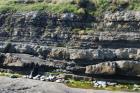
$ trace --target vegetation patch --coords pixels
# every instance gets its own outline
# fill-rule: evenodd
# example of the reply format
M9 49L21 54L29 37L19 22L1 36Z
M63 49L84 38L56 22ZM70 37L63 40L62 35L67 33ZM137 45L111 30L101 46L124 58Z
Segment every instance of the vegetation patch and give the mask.
M133 10L138 11L140 10L140 1L136 0L131 0L127 2L124 0L114 0L113 2L109 2L109 0L50 0L42 2L26 3L17 3L16 0L0 0L0 12L18 12L16 11L21 12L36 11L45 10L43 11L48 11L56 13L71 12L78 14L85 14L96 15L98 16L102 14L103 12L108 11L112 11L112 12L123 9L129 10Z
M93 83L90 81L81 81L71 80L70 78L69 82L66 83L66 85L73 88L77 88L90 89L103 90L118 91L123 91L136 92L140 91L140 85L132 84L126 83L128 84L124 83L126 84L122 83L114 85L108 85L104 87L100 86L100 87L95 86L94 83Z
M88 81L79 81L73 80L69 80L69 82L65 84L67 85L67 86L75 88L79 88L88 89L92 89L93 87L93 86L92 82Z
M21 74L13 73L0 72L0 76L6 76L12 78L19 78L23 76Z

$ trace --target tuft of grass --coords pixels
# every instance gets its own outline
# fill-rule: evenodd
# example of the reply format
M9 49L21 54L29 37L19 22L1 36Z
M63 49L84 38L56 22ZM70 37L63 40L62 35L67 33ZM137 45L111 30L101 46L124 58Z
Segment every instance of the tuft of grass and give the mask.
M73 80L69 80L69 81L66 85L70 87L77 88L90 89L94 88L93 87L92 82L88 81L79 81Z
M18 78L22 76L21 74L14 73L10 73L0 72L0 76L5 76L13 78Z
M70 3L66 3L64 2L63 4L57 3L49 3L45 2L31 3L28 4L16 3L13 1L9 0L5 1L3 0L1 1L0 2L0 12L17 12L15 11L21 12L36 11L44 10L56 13L62 13L66 11L67 12L68 12L78 13L78 9L76 5L75 7L75 5Z
M131 92L135 90L133 90L134 86L131 84L117 84L119 85L112 86L108 86L105 88L104 89L112 91L127 91Z
M123 0L116 0L113 2L112 3L107 0L45 0L44 2L28 3L29 4L24 3L20 3L14 2L17 0L0 0L0 12L4 12L2 13L9 12L23 12L34 11L38 11L42 10L49 11L55 13L71 12L82 15L87 14L93 15L96 16L100 16L106 11L110 11L115 12L121 5L124 9L129 10L140 11L140 1L138 0L131 0L128 2L127 3Z
M128 84L124 83L126 84L122 83L116 85L110 86L109 85L105 87L94 87L94 84L90 81L78 81L70 79L68 83L65 84L69 87L76 88L91 89L102 90L117 91L123 91L136 92L140 91L140 88L136 88L136 90L133 84L126 83Z

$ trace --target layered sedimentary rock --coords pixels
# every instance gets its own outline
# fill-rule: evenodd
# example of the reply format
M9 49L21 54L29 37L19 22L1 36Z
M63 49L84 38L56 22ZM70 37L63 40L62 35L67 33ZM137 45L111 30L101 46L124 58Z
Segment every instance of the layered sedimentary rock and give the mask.
M84 73L91 74L101 74L108 75L112 75L116 73L116 64L113 62L108 62L104 63L101 63L96 65L92 65L86 66L86 72Z
M39 56L45 59L47 58L62 59L69 60L67 59L74 60L88 60L92 61L99 60L103 61L104 60L119 60L123 59L127 60L134 59L134 60L139 58L140 54L139 52L140 50L139 48L127 48L111 49L106 48L94 49L72 49L64 47L56 47L44 46L33 44L24 44L12 43L5 44L3 42L0 48L0 52L18 53L23 53L32 55ZM7 49L8 47L8 51Z
M6 68L20 68L20 70L24 70L26 66L31 70L34 68L40 68L39 70L43 72L48 71L48 68L51 69L62 72L79 74L86 75L114 75L135 76L139 76L140 74L139 68L140 52L140 41L139 22L139 12L135 13L131 12L125 12L108 13L103 16L102 20L98 20L100 18L96 18L97 20L90 20L82 18L82 17L72 13L66 13L59 15L49 14L48 12L44 12L32 11L34 12L20 13L10 13L0 14L0 52L3 53L0 59L1 63L1 67ZM87 32L83 32L81 31L77 32L73 32L73 30L79 28L83 28L81 27L85 27L97 30L98 31L92 32L93 31ZM127 31L131 29L131 31Z
M140 74L140 68L139 70L140 66L140 62L138 61L134 61L123 60L119 61L114 61L110 62L98 63L100 64L86 66L86 70L85 73L93 75L98 74L111 75L113 74L116 75L114 74L118 75L135 76L139 76Z

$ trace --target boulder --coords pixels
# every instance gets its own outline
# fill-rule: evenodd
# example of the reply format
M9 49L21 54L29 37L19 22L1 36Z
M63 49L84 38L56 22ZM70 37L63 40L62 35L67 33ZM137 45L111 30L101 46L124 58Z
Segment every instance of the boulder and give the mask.
M116 73L116 64L113 62L106 62L104 63L98 63L100 64L86 66L86 70L85 73L88 74L95 74L108 75L112 75Z
M128 61L124 60L122 61L116 61L117 67L118 68L117 73L121 75L134 76L140 76L140 62L138 61Z
M53 48L51 51L49 56L53 58L60 59L65 59L69 58L69 54L66 50L65 48Z
M96 82L92 82L94 83L94 87L100 87L98 88L103 87L103 88L107 87L107 82L105 81L94 81Z
M129 53L128 49L116 49L115 52L117 59L129 59Z
M12 55L13 54L8 53L4 56L6 56L4 61L3 65L10 66L22 67L23 65L23 64L20 58Z

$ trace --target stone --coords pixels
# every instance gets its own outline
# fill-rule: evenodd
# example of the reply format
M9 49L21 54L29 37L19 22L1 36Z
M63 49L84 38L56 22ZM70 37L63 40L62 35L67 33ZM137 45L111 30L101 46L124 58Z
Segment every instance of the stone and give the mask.
M32 78L35 80L39 80L41 76L42 75L36 75L36 76Z
M119 49L115 50L115 53L118 59L128 59L129 58L129 54L128 49Z
M55 76L50 75L45 79L49 81L54 81L55 80Z
M113 62L106 62L104 63L98 63L100 64L86 66L86 70L85 73L88 74L97 74L108 75L112 75L116 73L116 64Z
M44 76L40 76L40 79L44 79L46 77Z
M107 87L107 82L105 81L95 81L94 83L94 87L100 87L98 88L103 87L103 88Z
M20 58L13 55L9 53L8 53L4 56L6 56L4 61L3 65L9 66L22 67L23 65L23 63L22 63Z
M64 79L58 79L54 82L59 83L63 83L64 81Z
M40 79L41 81L45 81L45 79L46 81L45 76L41 76Z
M138 61L129 61L124 60L120 61L116 61L117 66L118 70L117 73L122 75L133 76L139 76L140 74L140 62Z
M43 78L39 79L42 81L46 81L47 80Z
M107 85L112 86L114 86L118 84L115 82L107 82Z
M69 58L67 56L69 55L66 50L65 48L53 48L51 51L49 56L53 58L62 59Z
M28 78L30 76L26 75L21 76L24 78Z
M64 79L65 77L65 75L63 74L59 74L59 75L55 77L58 79Z
M29 75L29 79L33 79L33 76L31 75Z

